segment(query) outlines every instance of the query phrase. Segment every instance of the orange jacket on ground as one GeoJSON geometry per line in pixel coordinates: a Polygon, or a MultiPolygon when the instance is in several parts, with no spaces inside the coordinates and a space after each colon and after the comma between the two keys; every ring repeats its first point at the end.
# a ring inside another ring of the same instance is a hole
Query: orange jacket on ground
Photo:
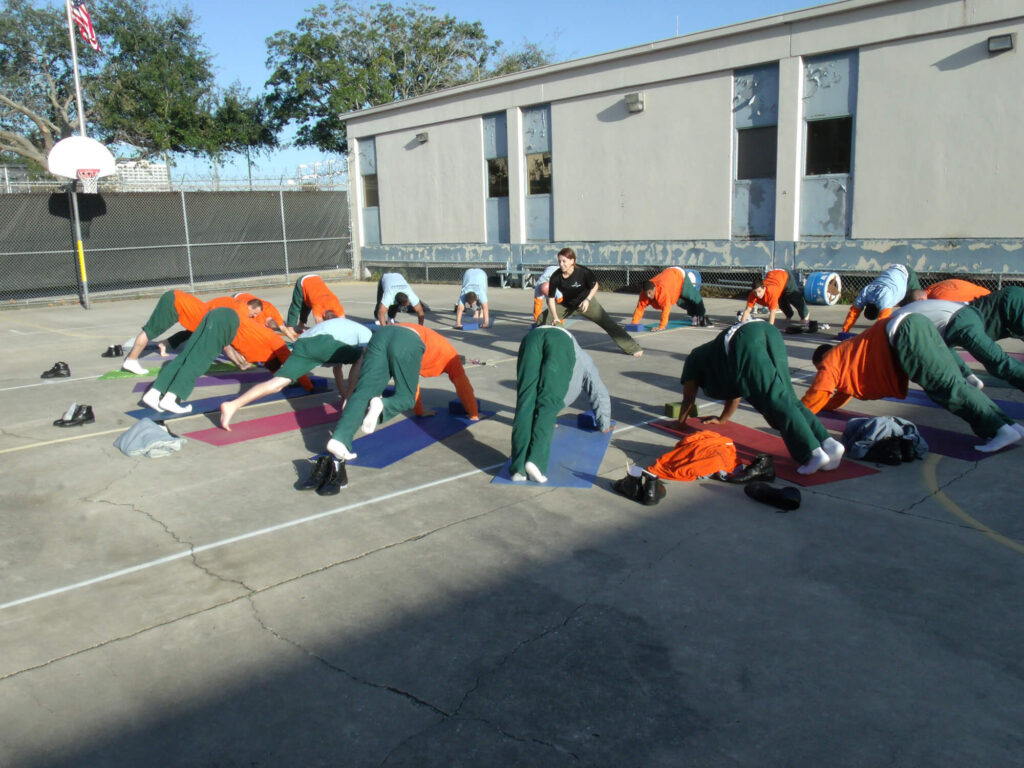
{"type": "Polygon", "coordinates": [[[908,376],[896,363],[887,334],[885,321],[878,321],[869,329],[857,336],[839,344],[826,354],[815,378],[801,401],[812,413],[839,408],[852,397],[864,400],[881,399],[887,397],[906,398],[908,390],[908,376]]]}
{"type": "Polygon", "coordinates": [[[977,298],[990,294],[990,290],[964,280],[950,279],[933,284],[926,289],[927,298],[959,302],[969,302],[977,298]]]}
{"type": "MultiPolygon", "coordinates": [[[[288,359],[290,352],[283,339],[276,333],[254,319],[246,318],[240,322],[238,330],[231,345],[248,361],[252,363],[265,364],[274,358],[282,364],[288,359]]],[[[304,376],[297,380],[299,384],[308,391],[313,390],[313,385],[308,376],[304,376]]]]}
{"type": "Polygon", "coordinates": [[[174,306],[178,316],[178,322],[187,330],[194,332],[208,310],[207,304],[193,295],[179,290],[174,290],[174,306]]]}
{"type": "Polygon", "coordinates": [[[333,311],[337,317],[344,317],[345,313],[342,305],[338,299],[318,275],[309,275],[301,281],[304,303],[311,308],[311,313],[322,321],[326,311],[333,311]]]}
{"type": "Polygon", "coordinates": [[[247,303],[252,300],[260,300],[263,306],[261,313],[251,319],[261,324],[266,325],[268,319],[272,320],[280,327],[284,327],[285,323],[283,317],[275,306],[266,300],[260,299],[252,294],[247,292],[236,293],[234,298],[247,303]]]}
{"type": "Polygon", "coordinates": [[[242,322],[249,319],[249,313],[248,300],[228,296],[224,297],[218,297],[206,302],[207,310],[225,307],[235,310],[242,322]]]}
{"type": "Polygon", "coordinates": [[[632,324],[638,324],[642,318],[645,310],[649,304],[662,312],[659,327],[662,329],[666,328],[672,308],[678,301],[683,289],[685,278],[685,273],[681,268],[671,267],[664,270],[652,279],[655,294],[652,299],[648,299],[647,294],[641,291],[637,306],[632,318],[632,324]]]}
{"type": "Polygon", "coordinates": [[[688,481],[714,474],[720,471],[731,473],[738,464],[735,446],[731,439],[710,431],[703,430],[686,436],[677,443],[675,448],[659,457],[647,470],[658,477],[671,480],[688,481]]]}
{"type": "Polygon", "coordinates": [[[764,286],[765,290],[764,297],[758,298],[753,290],[748,294],[747,307],[752,309],[756,303],[767,307],[771,310],[779,310],[779,299],[785,290],[789,276],[787,271],[782,269],[768,271],[764,278],[764,286]]]}
{"type": "MultiPolygon", "coordinates": [[[[396,324],[415,331],[421,338],[425,346],[425,351],[421,363],[420,376],[429,378],[438,376],[443,373],[447,374],[455,387],[458,396],[468,415],[473,418],[478,417],[478,407],[473,389],[466,374],[459,355],[450,342],[437,332],[429,328],[415,324],[400,323],[396,324]]],[[[418,416],[423,410],[418,387],[414,411],[418,416]]]]}

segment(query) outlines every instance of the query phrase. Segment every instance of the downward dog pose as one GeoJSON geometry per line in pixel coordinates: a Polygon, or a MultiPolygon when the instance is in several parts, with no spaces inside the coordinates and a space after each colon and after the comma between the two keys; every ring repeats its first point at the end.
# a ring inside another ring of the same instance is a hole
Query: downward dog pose
{"type": "Polygon", "coordinates": [[[517,399],[511,441],[510,475],[513,481],[522,482],[528,478],[539,483],[545,483],[552,439],[558,413],[562,408],[571,405],[585,390],[599,430],[606,432],[611,429],[610,398],[593,361],[567,330],[558,326],[541,325],[529,332],[520,345],[517,364],[517,399]]]}
{"type": "Polygon", "coordinates": [[[866,319],[873,321],[879,318],[888,318],[892,313],[894,308],[906,299],[917,300],[926,298],[915,271],[908,266],[900,264],[891,264],[862,290],[854,300],[842,327],[842,332],[849,332],[863,310],[866,319]]]}
{"type": "Polygon", "coordinates": [[[260,301],[262,305],[262,311],[252,319],[276,332],[282,333],[293,343],[299,336],[286,324],[283,317],[277,308],[268,301],[259,299],[249,292],[240,292],[235,294],[233,298],[247,302],[254,300],[260,301]]]}
{"type": "Polygon", "coordinates": [[[399,273],[384,273],[378,283],[376,316],[378,324],[383,325],[393,321],[399,311],[413,311],[417,316],[419,325],[423,325],[425,321],[424,309],[422,303],[403,276],[399,273]]]}
{"type": "Polygon", "coordinates": [[[478,421],[479,413],[475,396],[458,354],[449,342],[437,332],[422,326],[410,324],[394,324],[382,327],[374,332],[366,347],[357,383],[327,445],[327,450],[337,459],[344,461],[357,457],[350,449],[356,430],[361,427],[366,434],[372,433],[377,425],[412,407],[417,416],[431,416],[435,411],[423,409],[418,384],[419,376],[431,377],[446,373],[455,386],[458,396],[470,419],[478,421]],[[384,399],[381,395],[391,379],[395,381],[395,393],[384,399]]]}
{"type": "Polygon", "coordinates": [[[143,395],[142,403],[155,410],[182,414],[191,412],[191,405],[183,406],[179,403],[190,395],[199,376],[206,372],[212,362],[222,350],[226,352],[238,331],[241,322],[237,313],[232,308],[222,307],[209,310],[179,355],[164,365],[150,389],[143,395]]]}
{"type": "Polygon", "coordinates": [[[989,440],[976,448],[981,452],[993,452],[1020,440],[1024,430],[979,390],[968,383],[955,359],[957,355],[945,345],[932,322],[924,315],[908,313],[875,324],[866,331],[837,345],[821,345],[814,351],[813,362],[819,372],[801,401],[814,413],[840,408],[852,397],[865,400],[907,396],[909,380],[919,384],[933,401],[968,422],[975,434],[989,440]]]}
{"type": "Polygon", "coordinates": [[[303,333],[295,343],[290,354],[271,379],[256,385],[236,398],[221,405],[220,425],[230,432],[230,422],[239,409],[271,394],[279,392],[296,381],[308,380],[307,374],[317,366],[332,365],[339,398],[344,402],[350,395],[358,380],[362,353],[373,335],[366,326],[345,318],[334,318],[322,322],[303,333]],[[343,364],[350,364],[349,376],[347,386],[343,370],[343,364]]]}
{"type": "Polygon", "coordinates": [[[321,278],[314,274],[307,274],[297,280],[288,312],[286,323],[293,331],[303,330],[310,315],[313,315],[314,325],[329,317],[344,317],[345,313],[342,304],[321,278]]]}
{"type": "Polygon", "coordinates": [[[462,317],[464,312],[468,311],[471,318],[476,319],[482,317],[482,327],[487,328],[489,324],[489,307],[487,297],[487,276],[483,269],[471,268],[464,272],[462,288],[456,310],[456,328],[462,328],[462,317]]]}
{"type": "Polygon", "coordinates": [[[959,302],[969,302],[977,298],[988,295],[990,291],[983,287],[964,280],[954,279],[948,279],[929,286],[925,291],[927,299],[934,299],[959,302]]]}
{"type": "Polygon", "coordinates": [[[578,312],[597,324],[607,332],[622,351],[635,357],[639,357],[644,353],[638,343],[620,326],[610,317],[595,298],[599,285],[593,272],[585,267],[576,264],[576,253],[570,248],[563,248],[558,254],[559,270],[554,271],[549,281],[549,293],[547,299],[547,308],[538,321],[540,325],[549,324],[553,325],[578,312]],[[550,293],[552,289],[562,294],[563,302],[560,306],[550,293]]]}
{"type": "Polygon", "coordinates": [[[690,316],[694,318],[694,326],[707,327],[706,310],[700,293],[690,275],[683,268],[674,266],[664,270],[649,281],[643,283],[635,312],[631,321],[634,325],[639,323],[648,305],[662,312],[658,330],[664,330],[667,325],[672,306],[677,305],[685,309],[690,316]]]}
{"type": "Polygon", "coordinates": [[[132,348],[122,363],[121,369],[140,375],[147,375],[148,371],[137,361],[149,341],[161,335],[176,323],[180,323],[189,332],[195,330],[208,310],[206,303],[194,296],[183,291],[171,290],[162,295],[135,340],[132,348]]]}
{"type": "Polygon", "coordinates": [[[801,475],[838,468],[845,450],[842,444],[832,438],[818,419],[797,398],[792,387],[787,355],[781,333],[767,322],[754,321],[735,324],[711,341],[697,347],[687,356],[681,377],[684,395],[678,423],[684,427],[700,388],[711,398],[725,400],[721,416],[701,418],[702,423],[725,423],[734,415],[741,398],[747,400],[781,436],[791,457],[802,465],[797,470],[801,475]]]}
{"type": "MultiPolygon", "coordinates": [[[[536,323],[544,309],[549,292],[549,282],[553,273],[561,268],[556,264],[547,267],[537,279],[535,285],[533,315],[534,324],[536,323]]],[[[563,299],[560,291],[555,292],[556,303],[562,303],[563,299]]]]}
{"type": "Polygon", "coordinates": [[[798,275],[794,272],[781,269],[768,271],[763,279],[755,280],[747,300],[747,305],[739,320],[744,323],[750,316],[756,303],[769,308],[768,323],[773,325],[776,315],[780,309],[787,319],[791,319],[795,310],[803,321],[809,320],[809,312],[798,275]]]}

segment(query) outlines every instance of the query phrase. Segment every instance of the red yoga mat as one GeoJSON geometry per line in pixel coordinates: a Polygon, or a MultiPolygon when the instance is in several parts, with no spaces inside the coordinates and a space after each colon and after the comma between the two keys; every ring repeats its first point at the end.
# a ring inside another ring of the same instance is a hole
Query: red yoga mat
{"type": "MultiPolygon", "coordinates": [[[[801,475],[796,470],[799,465],[791,458],[781,438],[734,422],[728,422],[724,424],[703,424],[698,421],[692,423],[700,429],[711,431],[731,438],[736,446],[738,459],[743,463],[750,463],[757,453],[767,453],[773,456],[777,477],[792,483],[807,487],[876,474],[878,470],[844,459],[836,470],[828,471],[819,471],[811,475],[801,475]]],[[[687,434],[679,429],[678,422],[660,420],[649,423],[651,426],[665,432],[682,437],[687,434]]]]}
{"type": "Polygon", "coordinates": [[[340,418],[340,410],[333,405],[323,404],[315,407],[246,421],[231,425],[231,431],[226,431],[218,427],[210,428],[185,434],[184,437],[191,438],[216,446],[228,445],[313,426],[335,422],[340,418]]]}

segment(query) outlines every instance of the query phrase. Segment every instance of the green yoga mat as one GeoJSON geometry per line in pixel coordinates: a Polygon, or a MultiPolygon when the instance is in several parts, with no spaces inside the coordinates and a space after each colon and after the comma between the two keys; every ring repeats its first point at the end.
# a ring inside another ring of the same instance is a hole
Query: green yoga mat
{"type": "MultiPolygon", "coordinates": [[[[140,375],[119,369],[100,375],[99,380],[121,379],[139,379],[140,375]]],[[[207,373],[214,373],[229,372],[239,370],[234,364],[222,362],[214,362],[207,371],[207,373]]],[[[149,375],[155,376],[159,373],[160,367],[147,369],[149,375]]]]}

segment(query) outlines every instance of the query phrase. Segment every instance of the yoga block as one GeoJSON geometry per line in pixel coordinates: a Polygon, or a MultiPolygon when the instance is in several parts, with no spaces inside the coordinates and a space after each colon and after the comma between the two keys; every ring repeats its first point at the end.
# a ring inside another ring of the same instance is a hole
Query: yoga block
{"type": "Polygon", "coordinates": [[[460,399],[451,399],[448,406],[449,414],[456,416],[468,416],[468,414],[460,399]]]}
{"type": "Polygon", "coordinates": [[[381,397],[390,397],[394,395],[395,389],[394,385],[388,385],[382,393],[381,397]]]}
{"type": "Polygon", "coordinates": [[[479,329],[479,322],[472,322],[470,323],[463,323],[463,327],[462,330],[469,331],[474,331],[479,329]]]}
{"type": "Polygon", "coordinates": [[[857,334],[850,332],[844,332],[840,331],[837,335],[836,338],[841,341],[852,338],[857,334]]]}
{"type": "Polygon", "coordinates": [[[627,324],[625,327],[628,332],[642,332],[646,330],[644,324],[627,324]]]}
{"type": "MultiPolygon", "coordinates": [[[[680,415],[682,402],[672,402],[665,404],[664,414],[671,418],[678,419],[680,415]]],[[[690,413],[690,417],[698,417],[698,407],[695,402],[690,413]]]]}
{"type": "Polygon", "coordinates": [[[588,411],[577,415],[577,428],[585,430],[596,430],[597,426],[595,416],[592,411],[588,411]]]}

